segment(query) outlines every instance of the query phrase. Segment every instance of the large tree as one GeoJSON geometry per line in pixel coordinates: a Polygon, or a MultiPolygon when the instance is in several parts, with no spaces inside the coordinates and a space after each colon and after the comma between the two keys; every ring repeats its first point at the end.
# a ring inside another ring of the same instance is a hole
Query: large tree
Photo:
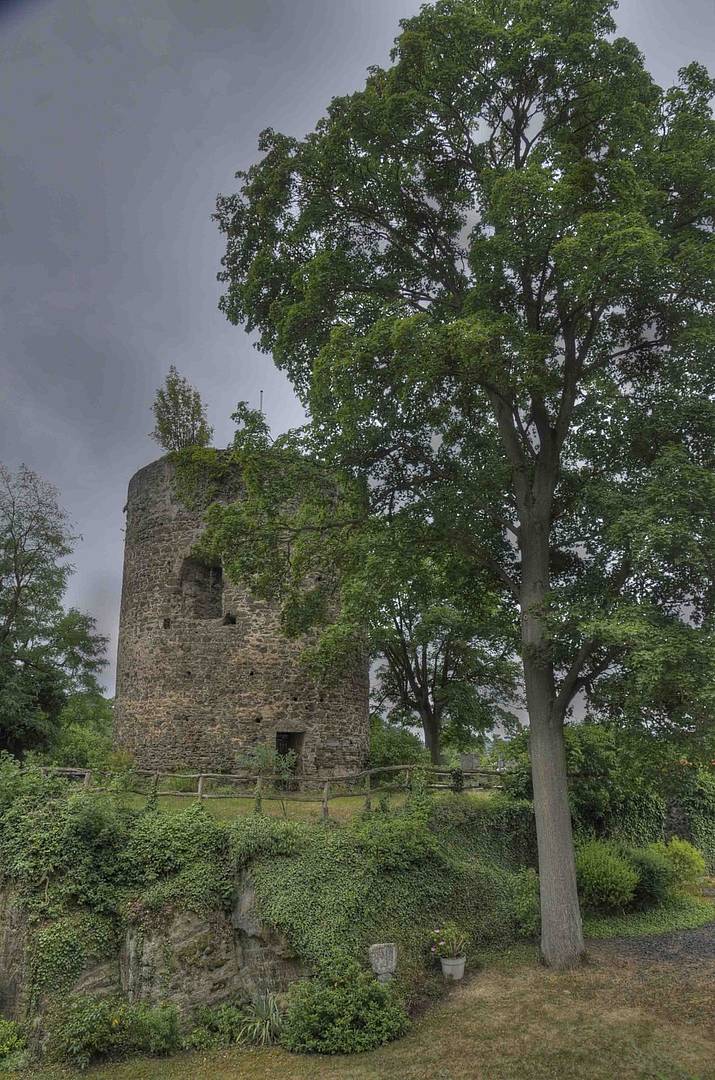
{"type": "Polygon", "coordinates": [[[659,634],[676,636],[683,655],[696,652],[713,621],[713,161],[712,80],[696,63],[681,71],[679,85],[664,92],[652,80],[634,43],[615,37],[609,0],[444,0],[403,21],[388,70],[372,69],[363,91],[334,100],[313,133],[302,140],[264,131],[261,161],[240,176],[241,192],[218,199],[217,218],[226,238],[221,306],[230,320],[258,331],[260,344],[288,374],[311,415],[312,433],[325,462],[364,477],[372,515],[404,505],[477,574],[489,569],[511,594],[520,632],[539,854],[543,956],[553,966],[573,965],[583,952],[564,753],[563,723],[574,698],[638,654],[655,664],[659,634]]]}
{"type": "Polygon", "coordinates": [[[96,633],[94,619],[74,608],[65,609],[62,602],[72,568],[67,561],[75,540],[55,489],[23,464],[14,475],[0,463],[0,749],[19,754],[28,749],[46,747],[58,730],[60,714],[70,694],[84,689],[100,696],[95,677],[105,664],[106,639],[96,633]]]}
{"type": "Polygon", "coordinates": [[[211,490],[211,470],[239,472],[241,494],[239,500],[212,504],[198,551],[210,562],[221,562],[228,577],[250,587],[256,596],[280,602],[284,632],[295,637],[320,628],[319,640],[305,648],[304,658],[320,678],[330,680],[361,651],[375,661],[373,677],[375,705],[393,722],[421,727],[433,762],[440,763],[442,744],[464,749],[502,720],[515,719],[506,707],[516,702],[516,635],[499,586],[487,574],[475,575],[436,542],[428,523],[415,521],[408,509],[370,515],[364,487],[343,472],[326,469],[312,449],[311,431],[293,431],[272,441],[264,416],[241,401],[233,417],[239,426],[231,446],[225,451],[186,450],[176,456],[182,493],[191,500],[201,476],[211,490]]]}

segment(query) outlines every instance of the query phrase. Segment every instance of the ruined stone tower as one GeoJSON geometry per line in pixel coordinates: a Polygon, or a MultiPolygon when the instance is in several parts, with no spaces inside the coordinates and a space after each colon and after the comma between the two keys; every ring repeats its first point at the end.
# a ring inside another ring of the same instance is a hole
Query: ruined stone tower
{"type": "Polygon", "coordinates": [[[298,771],[305,775],[328,775],[361,769],[368,750],[368,663],[358,663],[352,676],[326,688],[319,687],[298,664],[302,643],[287,639],[281,634],[277,609],[224,580],[221,569],[206,566],[191,556],[191,550],[202,531],[201,514],[188,509],[174,494],[174,464],[165,457],[139,470],[129,483],[118,655],[116,719],[118,745],[132,753],[139,767],[171,769],[182,767],[212,771],[234,771],[242,753],[263,741],[283,752],[290,748],[298,753],[298,771]]]}

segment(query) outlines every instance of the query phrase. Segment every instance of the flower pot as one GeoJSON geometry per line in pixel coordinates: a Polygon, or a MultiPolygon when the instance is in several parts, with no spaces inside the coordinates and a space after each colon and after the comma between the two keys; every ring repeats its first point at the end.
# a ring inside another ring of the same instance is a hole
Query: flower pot
{"type": "Polygon", "coordinates": [[[463,956],[459,957],[440,957],[443,975],[447,980],[458,981],[462,979],[464,974],[466,958],[463,956]]]}

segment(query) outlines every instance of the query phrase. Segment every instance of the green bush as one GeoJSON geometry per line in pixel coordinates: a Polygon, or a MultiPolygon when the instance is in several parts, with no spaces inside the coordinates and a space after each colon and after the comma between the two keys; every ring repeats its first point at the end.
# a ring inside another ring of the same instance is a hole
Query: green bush
{"type": "Polygon", "coordinates": [[[482,855],[500,862],[514,869],[520,869],[525,866],[535,868],[537,864],[535,825],[532,803],[524,799],[516,799],[503,794],[495,794],[482,798],[477,798],[449,793],[433,803],[430,815],[430,824],[435,833],[442,838],[453,836],[459,843],[468,837],[482,855]]]}
{"type": "Polygon", "coordinates": [[[268,992],[259,996],[256,1000],[251,1002],[245,1006],[243,1020],[239,1032],[239,1041],[265,1047],[271,1045],[279,1039],[283,1026],[283,1016],[276,997],[273,993],[268,992]]]}
{"type": "Polygon", "coordinates": [[[515,874],[512,889],[514,920],[517,931],[520,936],[532,939],[538,937],[540,930],[540,901],[538,876],[531,867],[515,874]]]}
{"type": "Polygon", "coordinates": [[[267,856],[287,856],[295,854],[305,846],[311,834],[311,827],[304,823],[256,814],[237,819],[230,827],[229,838],[229,847],[231,862],[236,869],[242,869],[257,858],[267,856]]]}
{"type": "Polygon", "coordinates": [[[216,1006],[203,1006],[196,1010],[192,1017],[193,1026],[183,1041],[184,1049],[212,1049],[239,1043],[246,1017],[242,1006],[224,1003],[216,1006]]]}
{"type": "Polygon", "coordinates": [[[619,846],[618,851],[631,866],[638,876],[638,881],[632,902],[633,906],[641,909],[665,903],[671,895],[676,882],[676,876],[673,866],[658,845],[652,844],[645,848],[635,848],[624,845],[619,846]]]}
{"type": "Polygon", "coordinates": [[[591,840],[578,845],[576,853],[576,865],[578,889],[581,900],[585,907],[596,910],[611,911],[623,910],[632,902],[639,881],[637,871],[621,856],[613,845],[599,840],[591,840]]]}
{"type": "Polygon", "coordinates": [[[709,872],[715,874],[715,771],[680,762],[671,771],[668,777],[668,797],[671,820],[674,826],[671,831],[693,843],[703,854],[709,872]]]}
{"type": "Polygon", "coordinates": [[[149,1006],[143,1003],[131,1004],[118,1000],[98,999],[84,995],[76,995],[55,1004],[49,1013],[47,1053],[50,1060],[69,1064],[80,1069],[86,1068],[92,1060],[132,1052],[160,1055],[171,1053],[180,1046],[178,1010],[173,1006],[149,1006]]]}
{"type": "Polygon", "coordinates": [[[323,965],[316,978],[295,983],[290,989],[281,1042],[284,1047],[297,1053],[347,1054],[371,1050],[398,1037],[406,1031],[409,1021],[402,1005],[387,986],[381,984],[355,962],[346,960],[339,964],[323,965]]]}
{"type": "Polygon", "coordinates": [[[419,738],[404,728],[386,722],[376,714],[372,714],[370,724],[370,745],[368,763],[368,768],[382,768],[391,766],[413,764],[430,765],[430,755],[419,738]]]}
{"type": "Polygon", "coordinates": [[[0,1017],[0,1061],[3,1061],[20,1052],[25,1049],[25,1040],[17,1023],[13,1021],[0,1017]]]}
{"type": "Polygon", "coordinates": [[[353,827],[359,849],[369,856],[377,869],[382,871],[405,870],[416,864],[432,859],[439,859],[439,850],[436,836],[424,827],[420,828],[412,815],[406,814],[392,816],[380,813],[373,816],[353,827]]]}
{"type": "Polygon", "coordinates": [[[702,854],[691,843],[678,837],[672,837],[668,842],[657,845],[657,849],[667,861],[672,869],[676,886],[681,887],[691,887],[698,884],[705,874],[706,870],[706,863],[702,854]]]}

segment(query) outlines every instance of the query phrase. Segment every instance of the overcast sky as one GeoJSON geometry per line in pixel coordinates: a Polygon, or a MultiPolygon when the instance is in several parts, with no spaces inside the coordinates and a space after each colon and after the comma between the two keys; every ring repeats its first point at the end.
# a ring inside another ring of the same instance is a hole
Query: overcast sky
{"type": "MultiPolygon", "coordinates": [[[[419,10],[414,0],[29,0],[0,2],[0,461],[13,468],[22,461],[56,485],[80,534],[69,601],[95,615],[100,629],[111,637],[107,686],[113,689],[123,543],[123,508],[129,476],[159,454],[150,438],[152,396],[172,363],[198,387],[208,407],[217,446],[229,442],[231,407],[241,398],[255,405],[263,388],[265,410],[275,431],[301,423],[302,414],[287,382],[241,330],[228,325],[217,310],[221,239],[211,217],[216,193],[234,191],[233,172],[254,162],[257,134],[266,126],[299,136],[312,128],[332,96],[360,87],[368,64],[385,62],[400,18],[419,10]]],[[[715,0],[623,0],[616,15],[620,31],[638,42],[657,81],[669,85],[682,65],[696,58],[714,68],[715,0]]]]}

